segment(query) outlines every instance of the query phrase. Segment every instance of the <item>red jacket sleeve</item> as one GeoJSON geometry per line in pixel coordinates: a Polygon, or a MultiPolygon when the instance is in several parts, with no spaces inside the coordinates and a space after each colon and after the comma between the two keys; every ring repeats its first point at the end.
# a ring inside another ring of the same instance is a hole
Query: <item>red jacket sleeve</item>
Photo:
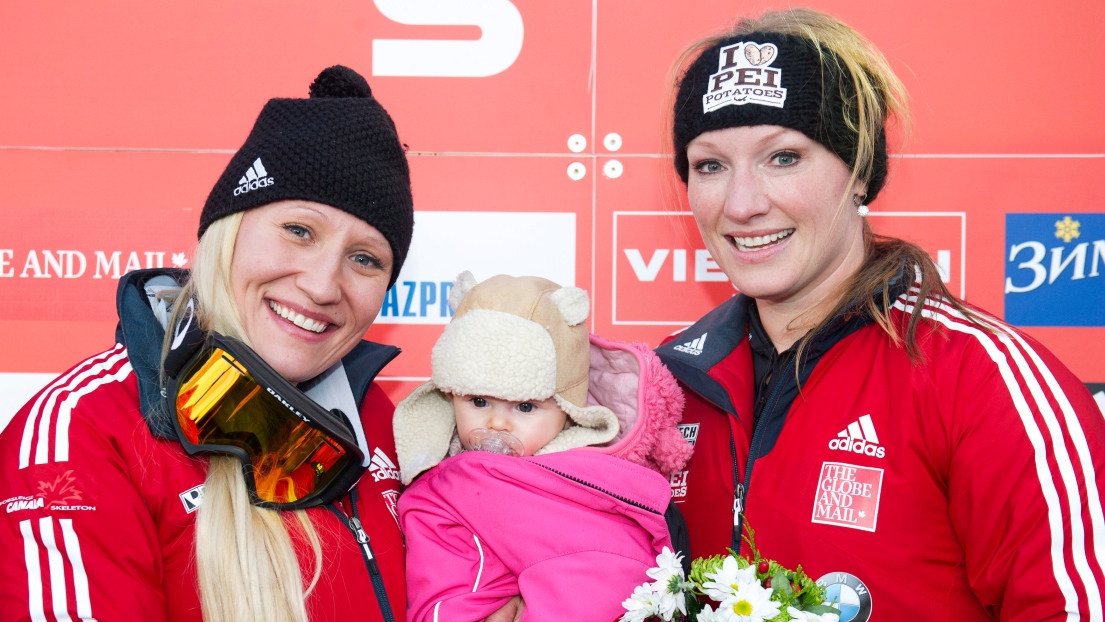
{"type": "MultiPolygon", "coordinates": [[[[161,546],[155,514],[164,509],[146,498],[132,481],[131,472],[156,468],[158,448],[138,413],[137,386],[121,347],[87,361],[52,383],[20,410],[0,436],[0,498],[5,509],[0,515],[0,549],[8,556],[0,566],[0,606],[5,620],[92,619],[103,621],[155,621],[172,619],[199,620],[190,574],[181,572],[166,559],[174,554],[161,546]],[[190,584],[183,592],[192,598],[166,603],[166,590],[179,584],[190,584]]],[[[183,555],[191,551],[190,537],[178,547],[183,555]]]]}
{"type": "Polygon", "coordinates": [[[965,550],[968,580],[974,593],[995,619],[1013,621],[1068,620],[1068,613],[1101,619],[1105,525],[1100,494],[1105,480],[1105,425],[1100,411],[1084,386],[1038,343],[1000,324],[992,335],[960,323],[958,330],[973,337],[958,369],[943,370],[956,378],[944,385],[955,389],[942,395],[947,411],[954,412],[948,483],[949,513],[956,533],[965,550]]]}

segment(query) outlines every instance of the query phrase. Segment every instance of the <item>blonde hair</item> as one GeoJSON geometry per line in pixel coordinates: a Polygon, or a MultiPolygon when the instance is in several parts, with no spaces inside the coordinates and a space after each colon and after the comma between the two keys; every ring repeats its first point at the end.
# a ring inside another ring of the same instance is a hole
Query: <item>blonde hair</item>
{"type": "MultiPolygon", "coordinates": [[[[321,577],[322,553],[318,534],[304,510],[294,512],[294,530],[309,544],[313,558],[313,572],[309,585],[305,586],[289,528],[280,512],[251,505],[240,460],[232,455],[212,454],[209,459],[203,502],[198,512],[195,525],[196,555],[202,612],[205,622],[307,622],[305,600],[321,577]]],[[[233,296],[229,278],[235,242],[244,213],[239,212],[216,221],[206,230],[197,247],[189,280],[176,295],[169,326],[175,325],[190,298],[195,298],[197,319],[201,328],[237,338],[248,344],[233,296]]],[[[169,343],[170,329],[163,347],[163,359],[169,343]]]]}
{"type": "MultiPolygon", "coordinates": [[[[727,38],[758,32],[767,32],[799,37],[813,44],[820,54],[822,71],[832,72],[841,79],[822,82],[839,84],[839,93],[824,93],[824,97],[838,97],[842,102],[844,125],[856,135],[855,159],[851,166],[851,176],[840,205],[850,205],[850,193],[856,183],[870,180],[879,145],[889,124],[894,123],[903,141],[908,136],[910,124],[907,91],[883,55],[869,40],[835,17],[809,8],[794,8],[780,11],[768,11],[756,18],[742,18],[730,30],[695,41],[681,53],[669,74],[670,99],[667,109],[667,127],[674,127],[674,100],[682,74],[704,50],[727,38]]],[[[905,326],[893,326],[889,301],[891,285],[902,271],[915,267],[919,300],[942,297],[970,319],[974,315],[948,291],[932,258],[919,246],[899,239],[875,234],[867,221],[863,221],[864,260],[859,269],[844,286],[837,299],[814,311],[824,313],[816,326],[807,332],[800,342],[796,365],[800,364],[802,350],[808,341],[838,315],[849,311],[869,313],[896,344],[904,346],[911,360],[919,361],[923,358],[916,339],[917,328],[923,317],[923,304],[916,304],[905,326]]],[[[674,142],[669,131],[667,139],[674,149],[674,142]]],[[[674,182],[680,181],[673,171],[670,178],[674,182]]],[[[904,277],[912,281],[914,275],[907,272],[904,277]]],[[[829,110],[823,100],[822,111],[829,110]]]]}

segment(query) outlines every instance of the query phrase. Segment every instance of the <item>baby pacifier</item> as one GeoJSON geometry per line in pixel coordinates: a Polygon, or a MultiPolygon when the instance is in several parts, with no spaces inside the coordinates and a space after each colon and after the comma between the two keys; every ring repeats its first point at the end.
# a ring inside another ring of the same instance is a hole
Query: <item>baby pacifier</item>
{"type": "Polygon", "coordinates": [[[469,444],[472,450],[481,451],[520,458],[524,453],[524,448],[520,440],[508,432],[480,428],[472,431],[469,436],[469,444]]]}

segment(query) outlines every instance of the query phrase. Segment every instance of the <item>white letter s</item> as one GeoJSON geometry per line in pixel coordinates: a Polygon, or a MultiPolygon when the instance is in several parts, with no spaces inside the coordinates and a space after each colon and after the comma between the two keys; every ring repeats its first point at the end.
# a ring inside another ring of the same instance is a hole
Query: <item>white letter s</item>
{"type": "Polygon", "coordinates": [[[373,41],[373,76],[457,77],[484,77],[498,74],[511,66],[520,54],[524,31],[522,18],[517,8],[508,0],[374,0],[377,9],[390,20],[407,25],[475,25],[482,29],[482,37],[477,40],[429,40],[377,39],[373,41]]]}

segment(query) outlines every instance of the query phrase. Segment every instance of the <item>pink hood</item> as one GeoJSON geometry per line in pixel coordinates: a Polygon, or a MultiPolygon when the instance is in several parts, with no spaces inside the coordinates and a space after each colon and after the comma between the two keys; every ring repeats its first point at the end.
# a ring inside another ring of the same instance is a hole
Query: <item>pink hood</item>
{"type": "Polygon", "coordinates": [[[599,446],[589,446],[581,449],[612,455],[650,468],[668,476],[684,467],[691,457],[693,448],[683,437],[677,426],[682,417],[685,398],[677,382],[653,351],[645,344],[614,341],[591,334],[591,347],[588,404],[603,405],[613,411],[620,423],[620,431],[613,441],[599,446]]]}

